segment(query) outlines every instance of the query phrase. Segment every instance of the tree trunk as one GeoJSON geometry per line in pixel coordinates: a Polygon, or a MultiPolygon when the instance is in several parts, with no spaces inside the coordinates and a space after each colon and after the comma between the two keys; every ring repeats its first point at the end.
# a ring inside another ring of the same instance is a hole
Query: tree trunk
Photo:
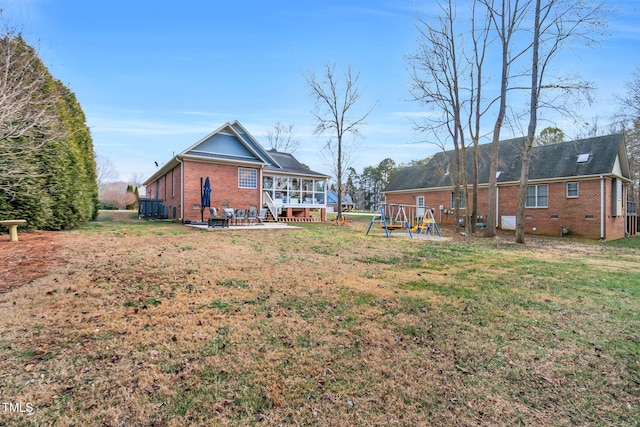
{"type": "Polygon", "coordinates": [[[523,155],[521,171],[521,176],[519,192],[515,239],[516,243],[525,243],[524,230],[526,195],[531,157],[537,123],[538,100],[539,96],[538,74],[540,27],[540,0],[536,0],[535,19],[533,32],[532,55],[531,93],[530,102],[530,117],[523,155]]]}
{"type": "Polygon", "coordinates": [[[342,194],[343,190],[342,185],[342,140],[340,132],[338,135],[337,158],[337,192],[338,216],[342,216],[342,194]]]}

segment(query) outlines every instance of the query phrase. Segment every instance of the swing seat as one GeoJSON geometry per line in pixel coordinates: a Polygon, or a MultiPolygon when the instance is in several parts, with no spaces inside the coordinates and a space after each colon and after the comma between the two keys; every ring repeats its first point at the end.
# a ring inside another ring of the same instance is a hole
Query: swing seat
{"type": "MultiPolygon", "coordinates": [[[[389,224],[385,227],[388,229],[401,229],[406,228],[406,226],[402,224],[389,224]]],[[[384,224],[380,226],[382,227],[380,228],[385,228],[384,224]]]]}

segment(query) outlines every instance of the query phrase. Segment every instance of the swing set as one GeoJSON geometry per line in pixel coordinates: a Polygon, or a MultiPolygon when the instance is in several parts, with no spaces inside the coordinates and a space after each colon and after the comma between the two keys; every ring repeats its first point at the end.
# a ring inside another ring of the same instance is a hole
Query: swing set
{"type": "Polygon", "coordinates": [[[386,237],[389,238],[392,231],[402,229],[406,229],[408,232],[410,237],[413,237],[409,221],[405,213],[404,205],[384,203],[380,205],[380,214],[376,214],[372,219],[367,230],[366,235],[368,235],[374,224],[377,223],[385,230],[386,237]]]}
{"type": "Polygon", "coordinates": [[[434,235],[434,233],[441,237],[440,231],[433,215],[432,210],[428,207],[424,207],[425,213],[421,223],[412,227],[406,213],[404,205],[398,204],[390,204],[384,203],[380,205],[379,213],[372,218],[366,233],[367,236],[375,223],[385,230],[386,237],[390,239],[390,234],[395,230],[402,230],[406,229],[410,237],[413,238],[413,233],[434,235]]]}

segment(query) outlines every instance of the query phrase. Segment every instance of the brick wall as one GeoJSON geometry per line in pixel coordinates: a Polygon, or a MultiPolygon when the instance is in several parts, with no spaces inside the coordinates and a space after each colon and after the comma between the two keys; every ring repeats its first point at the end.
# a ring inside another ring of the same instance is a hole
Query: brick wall
{"type": "MultiPolygon", "coordinates": [[[[219,210],[225,205],[235,208],[248,208],[253,205],[259,208],[260,195],[258,189],[246,189],[238,187],[238,166],[189,161],[185,161],[146,187],[147,197],[161,200],[168,210],[169,218],[174,219],[174,210],[176,219],[180,218],[183,206],[181,204],[182,177],[181,168],[184,168],[184,205],[183,220],[200,221],[202,217],[201,208],[201,177],[203,185],[205,178],[209,177],[212,189],[211,196],[211,205],[219,210]]],[[[258,186],[261,178],[260,170],[258,170],[258,186]]],[[[208,218],[209,213],[205,211],[204,218],[208,218]]]]}
{"type": "MultiPolygon", "coordinates": [[[[201,217],[201,211],[199,207],[201,200],[200,179],[210,178],[211,188],[211,205],[220,211],[223,205],[235,208],[248,208],[253,205],[259,208],[260,197],[259,189],[247,189],[238,187],[238,166],[206,163],[190,161],[184,161],[184,189],[185,193],[184,208],[184,220],[194,220],[199,221],[201,217]],[[195,204],[199,208],[194,208],[195,204]]],[[[260,170],[258,170],[258,188],[261,177],[260,170]]],[[[205,213],[205,219],[209,214],[205,213]]]]}
{"type": "MultiPolygon", "coordinates": [[[[596,239],[600,239],[600,178],[581,180],[571,180],[579,183],[579,198],[566,198],[566,182],[548,183],[548,208],[525,208],[525,232],[531,234],[560,236],[561,226],[569,229],[572,235],[596,239]]],[[[425,205],[434,208],[436,220],[443,224],[452,224],[455,220],[454,215],[439,214],[439,206],[443,205],[445,210],[452,210],[451,203],[451,190],[420,191],[397,194],[387,194],[386,202],[410,205],[415,205],[417,196],[425,196],[425,205]]],[[[610,240],[625,237],[625,216],[611,217],[612,191],[613,181],[609,178],[605,178],[605,240],[610,240]]],[[[518,185],[499,186],[499,200],[498,223],[500,227],[500,216],[516,216],[518,201],[518,185]]],[[[478,214],[486,217],[488,210],[487,202],[488,196],[488,188],[484,187],[478,189],[478,214]]],[[[469,205],[471,205],[471,188],[469,194],[469,205]]]]}

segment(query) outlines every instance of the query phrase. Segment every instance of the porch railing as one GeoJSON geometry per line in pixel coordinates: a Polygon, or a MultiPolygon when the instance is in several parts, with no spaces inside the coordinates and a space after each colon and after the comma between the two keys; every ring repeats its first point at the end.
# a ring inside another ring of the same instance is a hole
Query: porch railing
{"type": "Polygon", "coordinates": [[[264,196],[264,200],[272,216],[277,223],[278,220],[278,209],[270,195],[268,191],[263,191],[264,196]]]}

